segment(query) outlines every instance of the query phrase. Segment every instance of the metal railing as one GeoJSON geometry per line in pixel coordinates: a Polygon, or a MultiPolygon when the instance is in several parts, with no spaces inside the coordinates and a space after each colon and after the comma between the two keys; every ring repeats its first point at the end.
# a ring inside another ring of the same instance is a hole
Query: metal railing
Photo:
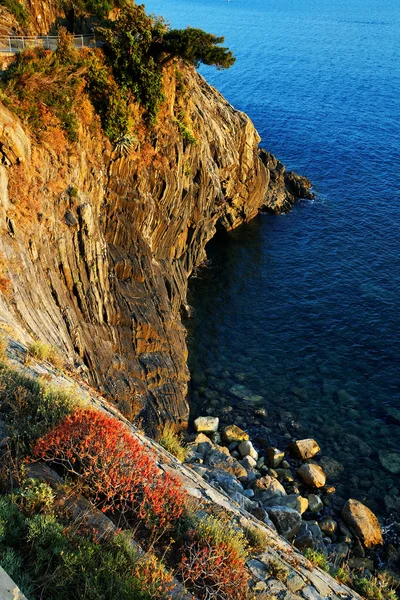
{"type": "MultiPolygon", "coordinates": [[[[58,36],[36,36],[32,37],[26,36],[10,36],[8,37],[0,37],[0,53],[7,54],[15,54],[29,48],[41,48],[49,50],[56,50],[58,43],[58,36]]],[[[74,36],[73,41],[75,47],[80,48],[86,47],[93,48],[101,45],[101,43],[96,40],[95,35],[91,34],[92,35],[78,35],[74,36]]]]}

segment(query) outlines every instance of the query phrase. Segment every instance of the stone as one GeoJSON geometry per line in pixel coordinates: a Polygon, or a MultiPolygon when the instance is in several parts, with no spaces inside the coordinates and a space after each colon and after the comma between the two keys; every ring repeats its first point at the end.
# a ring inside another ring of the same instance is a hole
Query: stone
{"type": "Polygon", "coordinates": [[[203,433],[198,433],[195,438],[194,441],[195,444],[203,443],[207,443],[212,444],[212,443],[209,437],[203,433]]]}
{"type": "Polygon", "coordinates": [[[264,507],[277,505],[278,506],[286,506],[292,508],[302,514],[307,510],[308,506],[308,500],[298,494],[291,494],[284,496],[275,496],[270,499],[266,501],[262,500],[262,502],[264,507]]]}
{"type": "Polygon", "coordinates": [[[253,508],[254,504],[250,499],[241,493],[237,492],[233,492],[229,494],[230,498],[235,502],[243,509],[249,512],[252,508],[253,508]]]}
{"type": "Polygon", "coordinates": [[[212,450],[215,447],[209,439],[207,442],[201,442],[197,444],[196,448],[196,452],[201,455],[205,458],[208,452],[212,450]]]}
{"type": "Polygon", "coordinates": [[[288,540],[292,540],[300,529],[302,521],[300,513],[293,509],[286,506],[274,506],[265,508],[270,518],[275,525],[279,533],[288,540]]]}
{"type": "Polygon", "coordinates": [[[244,467],[247,470],[251,470],[255,468],[257,463],[256,464],[256,460],[250,456],[245,456],[241,462],[241,463],[244,467]]]}
{"type": "Polygon", "coordinates": [[[308,495],[308,502],[309,506],[308,507],[311,512],[316,513],[320,512],[323,508],[323,503],[320,497],[315,494],[312,494],[308,495]]]}
{"type": "Polygon", "coordinates": [[[256,417],[263,418],[267,418],[268,414],[266,409],[264,408],[257,408],[256,410],[255,408],[254,414],[256,417]]]}
{"type": "Polygon", "coordinates": [[[202,464],[204,460],[204,454],[197,452],[194,448],[190,448],[186,450],[185,455],[184,462],[187,464],[193,464],[195,463],[202,464]]]}
{"type": "Polygon", "coordinates": [[[359,501],[350,498],[345,504],[342,513],[342,517],[346,523],[362,542],[366,548],[371,548],[377,545],[383,544],[382,532],[377,518],[373,512],[359,501]]]}
{"type": "Polygon", "coordinates": [[[322,532],[328,535],[334,534],[336,531],[337,527],[337,523],[333,518],[328,516],[324,518],[319,522],[319,526],[322,532]]]}
{"type": "Polygon", "coordinates": [[[245,496],[251,499],[254,498],[255,495],[254,490],[253,491],[250,487],[249,489],[244,490],[244,492],[243,492],[245,496]]]}
{"type": "Polygon", "coordinates": [[[302,480],[305,484],[311,487],[315,487],[319,488],[324,486],[326,481],[326,476],[323,470],[320,466],[315,464],[310,463],[308,464],[303,464],[298,470],[297,468],[297,473],[302,480]]]}
{"type": "Polygon", "coordinates": [[[229,425],[224,427],[222,431],[222,439],[225,443],[230,444],[235,442],[240,443],[240,442],[249,440],[249,435],[244,431],[235,425],[229,425]]]}
{"type": "Polygon", "coordinates": [[[294,542],[295,545],[298,549],[303,550],[306,548],[310,548],[315,549],[320,552],[326,555],[327,553],[325,545],[323,541],[323,536],[318,524],[314,521],[303,521],[294,542]]]}
{"type": "Polygon", "coordinates": [[[278,477],[281,481],[292,482],[294,481],[293,472],[289,469],[279,468],[275,469],[275,470],[278,476],[278,477]]]}
{"type": "Polygon", "coordinates": [[[310,586],[307,586],[302,589],[302,593],[306,600],[324,600],[323,596],[321,596],[313,586],[309,585],[310,586]]]}
{"type": "Polygon", "coordinates": [[[234,458],[232,456],[228,456],[224,453],[214,449],[208,453],[205,459],[204,463],[210,467],[224,470],[234,475],[238,478],[242,477],[247,479],[247,472],[245,468],[234,458]]]}
{"type": "Polygon", "coordinates": [[[27,600],[25,596],[18,587],[15,583],[4,570],[0,565],[0,596],[1,600],[27,600]]]}
{"type": "Polygon", "coordinates": [[[304,460],[312,458],[319,452],[320,452],[320,448],[316,441],[310,438],[306,439],[298,440],[289,446],[289,450],[292,455],[301,460],[304,460]]]}
{"type": "Polygon", "coordinates": [[[349,552],[349,548],[348,544],[344,542],[340,542],[337,546],[336,553],[337,558],[340,560],[340,559],[344,559],[348,556],[349,552]]]}
{"type": "Polygon", "coordinates": [[[372,573],[375,571],[374,563],[371,559],[365,558],[353,557],[348,560],[348,563],[349,567],[357,571],[361,571],[366,569],[372,573]]]}
{"type": "Polygon", "coordinates": [[[276,469],[274,468],[278,467],[283,460],[285,455],[284,452],[279,450],[279,449],[272,447],[268,447],[266,451],[266,455],[268,459],[268,462],[271,468],[276,469]]]}
{"type": "Polygon", "coordinates": [[[281,483],[275,479],[269,476],[265,476],[260,478],[253,482],[251,486],[255,493],[256,497],[261,498],[262,501],[266,501],[273,497],[280,496],[285,496],[286,492],[284,488],[281,483]]]}
{"type": "Polygon", "coordinates": [[[249,441],[244,441],[239,444],[238,449],[239,452],[243,458],[247,456],[251,456],[253,459],[257,461],[258,457],[258,453],[254,448],[251,442],[249,441]]]}
{"type": "Polygon", "coordinates": [[[293,571],[292,571],[286,581],[286,586],[290,592],[295,593],[301,590],[306,584],[304,580],[300,575],[293,571]]]}
{"type": "Polygon", "coordinates": [[[220,445],[222,441],[220,433],[218,431],[214,431],[216,432],[212,433],[210,437],[212,442],[217,445],[220,445]]]}
{"type": "Polygon", "coordinates": [[[379,453],[379,460],[382,465],[385,469],[391,473],[396,474],[400,474],[400,453],[397,452],[381,450],[379,453]]]}
{"type": "Polygon", "coordinates": [[[269,518],[268,514],[265,509],[259,506],[254,506],[249,512],[257,519],[265,523],[274,530],[276,530],[276,528],[272,521],[269,518]]]}
{"type": "Polygon", "coordinates": [[[194,426],[196,431],[200,433],[213,434],[211,433],[217,432],[219,425],[219,418],[210,416],[201,416],[194,420],[194,426]]]}
{"type": "Polygon", "coordinates": [[[218,486],[222,489],[229,495],[234,492],[238,492],[243,494],[244,490],[242,484],[232,475],[222,470],[218,469],[209,469],[207,472],[207,480],[214,485],[218,486]]]}

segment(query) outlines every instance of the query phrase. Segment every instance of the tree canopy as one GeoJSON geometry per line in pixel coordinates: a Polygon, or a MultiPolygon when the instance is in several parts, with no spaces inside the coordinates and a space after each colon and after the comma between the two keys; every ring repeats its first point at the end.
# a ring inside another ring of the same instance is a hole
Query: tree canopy
{"type": "Polygon", "coordinates": [[[224,37],[218,37],[214,35],[197,28],[188,28],[184,29],[174,29],[167,31],[163,38],[163,49],[167,56],[165,60],[175,57],[179,57],[198,67],[200,63],[208,65],[214,65],[219,69],[224,68],[228,68],[234,64],[235,60],[233,53],[227,48],[218,45],[224,43],[224,37]]]}

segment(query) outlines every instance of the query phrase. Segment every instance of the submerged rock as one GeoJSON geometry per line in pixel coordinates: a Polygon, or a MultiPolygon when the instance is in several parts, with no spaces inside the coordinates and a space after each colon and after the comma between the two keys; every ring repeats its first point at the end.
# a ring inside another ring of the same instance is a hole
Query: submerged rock
{"type": "Polygon", "coordinates": [[[354,499],[349,499],[345,504],[342,513],[342,517],[348,525],[367,548],[383,544],[382,532],[377,518],[372,511],[360,502],[354,499]]]}
{"type": "Polygon", "coordinates": [[[400,453],[397,452],[381,450],[379,453],[379,460],[382,465],[385,469],[391,473],[396,474],[400,473],[400,453]]]}

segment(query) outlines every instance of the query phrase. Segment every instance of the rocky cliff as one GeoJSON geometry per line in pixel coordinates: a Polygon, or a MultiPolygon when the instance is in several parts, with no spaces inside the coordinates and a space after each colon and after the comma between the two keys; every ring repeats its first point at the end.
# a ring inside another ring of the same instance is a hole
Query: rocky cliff
{"type": "Polygon", "coordinates": [[[259,136],[248,117],[235,109],[192,68],[172,66],[164,72],[164,101],[157,127],[137,136],[133,150],[127,155],[115,152],[95,119],[80,127],[79,140],[66,146],[54,138],[36,144],[16,117],[2,105],[0,109],[0,273],[2,318],[16,331],[21,328],[32,336],[56,346],[68,361],[78,366],[89,382],[112,399],[130,419],[141,414],[146,428],[153,433],[161,423],[171,419],[184,425],[188,415],[186,393],[188,377],[185,332],[180,320],[180,308],[185,306],[188,276],[205,259],[205,245],[218,227],[233,228],[253,218],[261,207],[277,212],[289,209],[296,195],[307,195],[310,184],[285,173],[283,166],[267,153],[258,153],[259,136]],[[182,134],[183,111],[186,125],[182,134]]]}

